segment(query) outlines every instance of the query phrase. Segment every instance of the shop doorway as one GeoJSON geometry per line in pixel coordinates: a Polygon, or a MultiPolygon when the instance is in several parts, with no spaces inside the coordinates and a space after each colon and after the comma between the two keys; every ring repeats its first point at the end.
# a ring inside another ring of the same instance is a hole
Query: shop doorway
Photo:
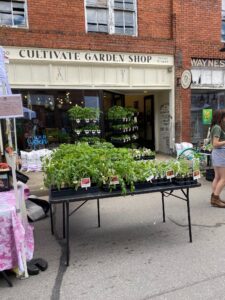
{"type": "Polygon", "coordinates": [[[125,105],[125,96],[122,94],[109,91],[103,91],[103,106],[104,114],[107,113],[108,109],[116,105],[116,106],[120,106],[124,107],[125,105]]]}
{"type": "MultiPolygon", "coordinates": [[[[143,95],[143,92],[138,92],[136,91],[132,93],[131,91],[124,93],[115,92],[109,91],[103,91],[103,112],[104,116],[107,116],[107,113],[110,108],[115,105],[125,107],[131,107],[135,108],[138,112],[137,119],[137,124],[139,128],[138,132],[139,138],[135,143],[137,147],[145,147],[150,149],[155,150],[155,141],[154,110],[154,95],[146,95],[148,96],[143,95]]],[[[108,127],[107,117],[105,120],[105,136],[107,140],[109,138],[107,132],[111,130],[108,127]]]]}
{"type": "Polygon", "coordinates": [[[155,150],[155,140],[154,117],[154,97],[155,96],[152,95],[144,97],[144,142],[144,146],[153,150],[155,150]]]}

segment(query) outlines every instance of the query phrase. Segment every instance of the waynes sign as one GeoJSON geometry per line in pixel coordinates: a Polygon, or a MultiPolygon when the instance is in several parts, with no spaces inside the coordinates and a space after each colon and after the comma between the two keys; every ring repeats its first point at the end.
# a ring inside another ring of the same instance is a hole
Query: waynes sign
{"type": "Polygon", "coordinates": [[[203,68],[225,68],[225,60],[223,59],[208,59],[196,58],[192,58],[191,63],[192,67],[203,68]]]}

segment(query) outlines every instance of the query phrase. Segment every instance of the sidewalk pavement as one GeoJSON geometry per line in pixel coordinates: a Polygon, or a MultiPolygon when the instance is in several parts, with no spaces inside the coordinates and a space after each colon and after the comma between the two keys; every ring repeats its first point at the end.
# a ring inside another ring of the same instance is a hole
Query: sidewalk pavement
{"type": "MultiPolygon", "coordinates": [[[[47,260],[49,264],[48,270],[25,280],[18,280],[12,274],[13,288],[9,288],[4,280],[0,278],[0,293],[3,300],[19,299],[56,300],[96,300],[146,300],[150,299],[159,300],[194,300],[225,299],[225,256],[223,252],[225,247],[225,209],[211,207],[209,201],[211,190],[211,183],[202,178],[200,188],[190,189],[190,196],[193,243],[189,243],[189,237],[187,223],[187,211],[186,202],[176,198],[167,198],[165,202],[166,212],[166,223],[162,223],[161,197],[160,193],[104,199],[100,201],[101,217],[101,228],[97,228],[97,205],[95,201],[90,201],[72,216],[70,220],[70,234],[71,238],[70,247],[70,266],[66,267],[64,263],[65,259],[64,244],[62,240],[57,240],[51,235],[49,217],[34,223],[35,250],[34,257],[41,257],[47,260]]],[[[222,196],[225,200],[225,190],[222,196]]]]}

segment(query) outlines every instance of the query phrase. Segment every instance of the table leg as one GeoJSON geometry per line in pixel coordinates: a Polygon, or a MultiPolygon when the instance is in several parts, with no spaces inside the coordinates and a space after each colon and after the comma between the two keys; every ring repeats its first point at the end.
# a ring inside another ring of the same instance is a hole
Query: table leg
{"type": "Polygon", "coordinates": [[[163,219],[164,224],[165,222],[165,207],[164,198],[164,194],[165,193],[161,192],[162,198],[162,205],[163,219]]]}
{"type": "Polygon", "coordinates": [[[51,228],[51,234],[54,235],[54,228],[53,225],[54,227],[53,222],[53,216],[52,209],[52,205],[50,202],[50,214],[51,228]]]}
{"type": "Polygon", "coordinates": [[[207,157],[207,166],[210,167],[211,165],[211,156],[209,154],[207,157]]]}
{"type": "Polygon", "coordinates": [[[9,278],[5,272],[6,271],[1,271],[0,274],[1,272],[4,278],[7,282],[10,287],[13,287],[13,285],[9,278]]]}
{"type": "Polygon", "coordinates": [[[63,207],[62,211],[63,215],[63,238],[65,238],[65,202],[62,203],[63,207]]]}
{"type": "Polygon", "coordinates": [[[69,258],[70,254],[69,243],[69,202],[70,201],[66,202],[66,265],[69,266],[69,258]]]}
{"type": "Polygon", "coordinates": [[[97,199],[97,203],[98,217],[98,227],[100,227],[100,204],[99,199],[97,199]]]}
{"type": "Polygon", "coordinates": [[[189,188],[187,188],[187,208],[188,218],[189,234],[190,244],[192,241],[192,236],[191,223],[190,210],[189,195],[189,188]]]}

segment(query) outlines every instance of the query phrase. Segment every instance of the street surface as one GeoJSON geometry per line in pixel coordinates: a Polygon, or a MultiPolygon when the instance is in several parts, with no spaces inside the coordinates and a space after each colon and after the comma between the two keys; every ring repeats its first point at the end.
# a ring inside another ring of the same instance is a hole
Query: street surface
{"type": "MultiPolygon", "coordinates": [[[[97,228],[97,206],[96,201],[91,201],[85,205],[70,218],[71,238],[70,247],[71,251],[70,266],[66,268],[63,263],[65,259],[62,240],[57,241],[50,231],[50,217],[34,223],[35,249],[34,257],[41,257],[47,260],[49,264],[48,270],[25,280],[17,280],[14,275],[9,275],[15,287],[9,288],[4,280],[0,278],[0,296],[2,300],[38,299],[67,300],[146,300],[150,299],[159,300],[194,300],[225,299],[225,209],[211,207],[209,203],[211,182],[201,179],[202,187],[190,190],[190,195],[192,226],[193,243],[189,243],[189,237],[187,223],[186,202],[175,198],[167,198],[165,202],[166,210],[166,223],[162,223],[161,197],[159,193],[136,196],[106,199],[100,201],[101,217],[101,228],[97,228]]],[[[61,226],[59,221],[57,225],[57,229],[61,226]]],[[[225,190],[223,196],[225,200],[225,190]]],[[[61,213],[57,209],[57,214],[61,213]]]]}

